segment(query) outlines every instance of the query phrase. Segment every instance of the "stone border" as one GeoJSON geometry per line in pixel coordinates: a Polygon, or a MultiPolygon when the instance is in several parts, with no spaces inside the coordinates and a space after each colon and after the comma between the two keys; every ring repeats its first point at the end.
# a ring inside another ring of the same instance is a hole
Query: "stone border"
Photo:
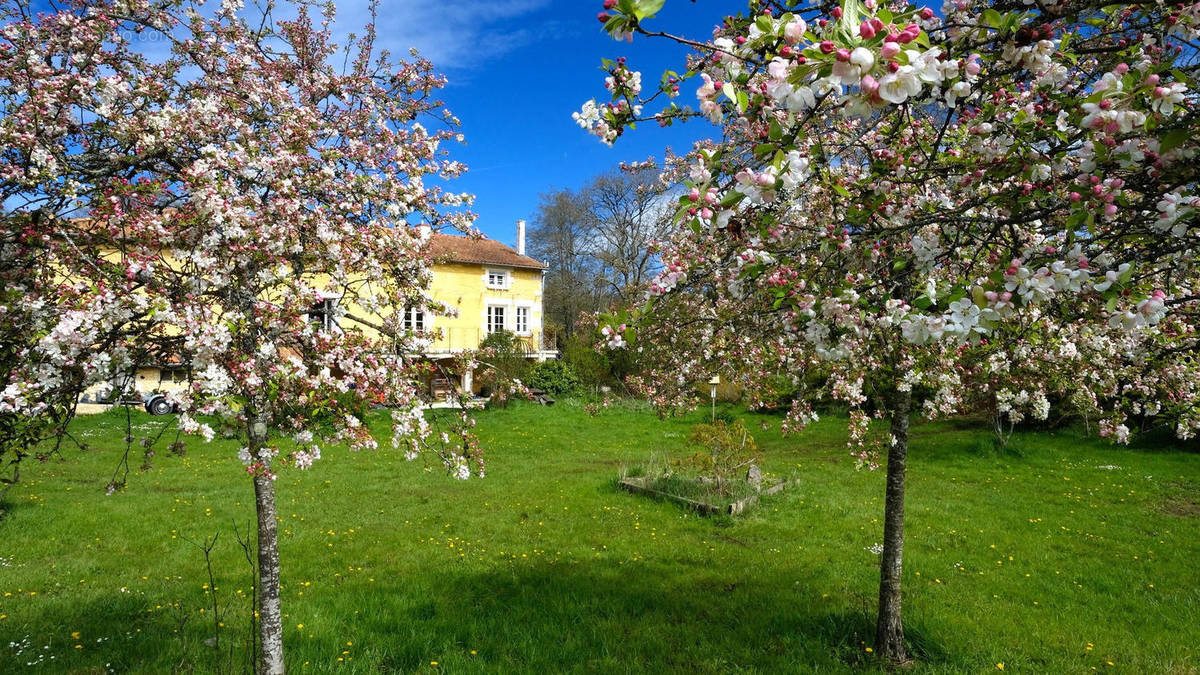
{"type": "Polygon", "coordinates": [[[755,503],[761,495],[773,495],[783,490],[790,483],[785,479],[781,479],[773,485],[764,488],[758,493],[749,496],[723,507],[671,494],[649,487],[651,479],[647,477],[621,478],[617,484],[622,488],[634,494],[641,494],[661,498],[678,503],[696,511],[703,515],[715,515],[720,514],[735,515],[743,513],[747,508],[755,503]]]}

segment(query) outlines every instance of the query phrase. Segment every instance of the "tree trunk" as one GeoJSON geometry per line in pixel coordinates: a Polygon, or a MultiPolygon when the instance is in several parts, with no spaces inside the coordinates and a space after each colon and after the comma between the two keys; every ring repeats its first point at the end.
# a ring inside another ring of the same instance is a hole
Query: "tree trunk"
{"type": "Polygon", "coordinates": [[[907,661],[901,614],[901,589],[904,534],[904,504],[909,415],[911,410],[911,392],[897,392],[892,405],[891,432],[895,442],[888,450],[884,532],[876,642],[876,649],[881,656],[890,661],[898,663],[907,661]]]}
{"type": "MultiPolygon", "coordinates": [[[[267,470],[257,472],[254,477],[258,548],[258,622],[261,650],[258,668],[260,675],[281,675],[285,673],[283,653],[279,558],[274,483],[270,474],[270,460],[262,460],[267,470]]],[[[266,445],[266,428],[264,423],[251,416],[249,449],[253,456],[258,456],[258,450],[266,445]]]]}

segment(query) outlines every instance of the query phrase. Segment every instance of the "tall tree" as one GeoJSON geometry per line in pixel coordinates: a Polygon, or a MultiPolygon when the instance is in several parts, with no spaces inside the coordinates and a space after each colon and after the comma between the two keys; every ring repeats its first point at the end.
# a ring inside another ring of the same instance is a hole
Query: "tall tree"
{"type": "Polygon", "coordinates": [[[293,18],[278,19],[269,4],[253,12],[227,1],[214,12],[187,0],[112,3],[79,1],[36,15],[25,0],[3,0],[0,5],[0,191],[22,229],[3,240],[6,270],[30,251],[45,250],[36,295],[23,296],[6,272],[1,299],[6,316],[39,315],[22,356],[36,366],[10,372],[4,391],[4,413],[39,412],[64,376],[83,387],[135,366],[143,345],[156,344],[189,362],[195,377],[188,387],[172,394],[183,430],[212,438],[209,415],[240,430],[258,516],[260,671],[284,672],[274,482],[283,459],[302,469],[319,459],[323,443],[346,442],[354,449],[377,447],[361,417],[369,403],[391,407],[394,445],[413,457],[428,447],[461,479],[470,475],[476,448],[468,437],[441,435],[430,443],[407,353],[415,351],[414,335],[403,326],[403,307],[429,304],[420,293],[430,274],[426,237],[406,219],[466,226],[464,218],[443,215],[442,206],[462,204],[463,197],[422,185],[424,176],[454,177],[463,167],[441,157],[440,143],[456,137],[452,118],[432,95],[443,82],[426,61],[397,62],[375,49],[372,24],[338,56],[331,38],[332,4],[322,5],[315,19],[308,3],[297,4],[293,18]],[[152,41],[171,49],[151,60],[136,47],[152,41]]]}
{"type": "Polygon", "coordinates": [[[601,311],[614,302],[627,303],[643,291],[646,284],[658,270],[657,244],[667,236],[673,214],[668,183],[664,183],[657,168],[648,162],[618,168],[595,177],[579,190],[561,189],[542,194],[534,220],[531,248],[534,255],[546,260],[549,267],[545,295],[546,310],[570,337],[581,313],[601,311]]]}
{"type": "Polygon", "coordinates": [[[804,367],[816,363],[828,374],[820,386],[801,391],[786,424],[798,429],[814,417],[812,402],[826,395],[850,405],[849,439],[862,465],[886,454],[887,473],[876,651],[893,662],[906,660],[901,604],[909,416],[945,416],[985,396],[1010,420],[1029,414],[1044,418],[1052,398],[1104,415],[1100,432],[1123,442],[1129,414],[1164,414],[1182,438],[1200,429],[1200,370],[1194,357],[1200,336],[1198,186],[1195,41],[1200,35],[1200,16],[1191,8],[1146,4],[1047,3],[1034,6],[970,0],[945,4],[942,17],[928,7],[850,0],[838,4],[751,0],[744,14],[725,17],[709,42],[647,29],[663,0],[620,0],[599,17],[613,37],[657,37],[694,47],[684,78],[697,78],[696,109],[674,103],[682,76],[666,72],[657,91],[642,94],[642,76],[620,61],[606,63],[611,102],[585,104],[576,119],[604,142],[611,143],[634,121],[706,119],[719,127],[720,140],[699,145],[674,168],[689,186],[651,295],[672,298],[646,316],[621,315],[603,330],[611,347],[641,338],[643,351],[658,344],[659,376],[645,383],[652,392],[666,392],[713,362],[739,369],[747,380],[761,375],[763,354],[804,386],[804,367]]]}
{"type": "Polygon", "coordinates": [[[567,338],[574,333],[576,321],[583,312],[597,312],[606,305],[609,293],[608,284],[596,260],[591,256],[592,226],[594,220],[589,213],[585,198],[580,192],[563,189],[541,194],[530,235],[530,251],[533,256],[546,262],[548,267],[543,300],[545,312],[567,338]]]}
{"type": "Polygon", "coordinates": [[[603,267],[613,295],[624,301],[630,300],[630,293],[639,293],[657,270],[657,258],[653,245],[665,238],[674,210],[666,194],[668,185],[661,180],[658,169],[652,164],[640,164],[604,174],[593,179],[583,191],[592,225],[589,246],[592,255],[603,267]]]}

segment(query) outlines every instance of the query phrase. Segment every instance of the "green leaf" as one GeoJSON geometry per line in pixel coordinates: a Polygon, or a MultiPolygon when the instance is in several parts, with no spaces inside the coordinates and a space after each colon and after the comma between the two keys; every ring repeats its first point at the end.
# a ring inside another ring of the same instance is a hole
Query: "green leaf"
{"type": "Polygon", "coordinates": [[[981,309],[986,308],[988,303],[986,298],[985,291],[982,286],[975,286],[971,293],[974,304],[981,309]]]}
{"type": "Polygon", "coordinates": [[[773,26],[770,17],[763,15],[759,15],[755,22],[758,29],[764,33],[769,34],[773,32],[773,26]]]}
{"type": "Polygon", "coordinates": [[[776,141],[781,140],[783,136],[783,130],[777,120],[771,119],[768,136],[771,140],[776,141]]]}
{"type": "Polygon", "coordinates": [[[720,204],[724,207],[732,206],[740,202],[746,196],[741,192],[731,191],[721,200],[720,204]]]}
{"type": "Polygon", "coordinates": [[[732,83],[728,82],[724,82],[722,89],[722,93],[731,101],[737,101],[737,93],[732,83]]]}
{"type": "Polygon", "coordinates": [[[997,10],[989,8],[982,13],[982,19],[994,28],[999,29],[1003,22],[1003,18],[997,10]]]}
{"type": "Polygon", "coordinates": [[[838,184],[835,184],[832,186],[834,191],[843,196],[850,199],[851,195],[850,192],[844,187],[838,184]]]}
{"type": "Polygon", "coordinates": [[[653,17],[661,10],[665,3],[665,0],[638,0],[634,13],[639,20],[653,17]]]}
{"type": "Polygon", "coordinates": [[[1172,130],[1160,138],[1160,153],[1164,154],[1180,146],[1192,136],[1189,130],[1172,130]]]}
{"type": "Polygon", "coordinates": [[[744,90],[739,90],[737,93],[737,105],[739,112],[744,113],[749,105],[749,100],[747,95],[744,90]]]}
{"type": "Polygon", "coordinates": [[[854,34],[854,30],[858,23],[858,17],[862,10],[862,5],[860,0],[842,0],[841,4],[842,16],[837,22],[836,28],[843,38],[848,41],[854,34]]]}

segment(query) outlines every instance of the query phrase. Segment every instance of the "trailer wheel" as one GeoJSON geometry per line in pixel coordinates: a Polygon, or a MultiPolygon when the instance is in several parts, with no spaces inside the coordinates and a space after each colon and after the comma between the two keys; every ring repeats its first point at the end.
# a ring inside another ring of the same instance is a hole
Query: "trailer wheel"
{"type": "Polygon", "coordinates": [[[173,412],[173,405],[163,396],[159,395],[151,398],[146,404],[146,408],[149,413],[153,415],[165,415],[173,412]]]}

